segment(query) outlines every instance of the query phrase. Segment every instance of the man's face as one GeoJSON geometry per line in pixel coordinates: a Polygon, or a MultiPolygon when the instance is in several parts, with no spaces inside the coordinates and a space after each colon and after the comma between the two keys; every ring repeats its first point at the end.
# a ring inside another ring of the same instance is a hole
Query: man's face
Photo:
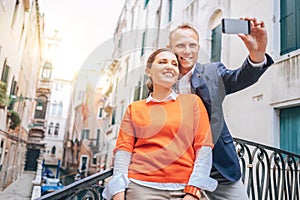
{"type": "Polygon", "coordinates": [[[170,39],[170,47],[172,50],[178,57],[181,67],[187,70],[190,70],[194,65],[197,61],[198,57],[198,53],[200,48],[197,35],[196,34],[193,30],[189,29],[177,29],[172,35],[170,39]]]}

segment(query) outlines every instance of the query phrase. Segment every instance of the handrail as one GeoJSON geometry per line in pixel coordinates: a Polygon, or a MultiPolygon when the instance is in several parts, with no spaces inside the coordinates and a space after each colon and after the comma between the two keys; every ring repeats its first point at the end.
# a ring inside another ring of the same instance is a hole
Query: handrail
{"type": "Polygon", "coordinates": [[[112,176],[113,172],[112,168],[97,173],[77,181],[69,185],[68,185],[61,189],[44,195],[41,197],[37,199],[40,200],[66,200],[77,199],[77,198],[74,197],[83,197],[78,199],[80,199],[84,199],[88,197],[94,197],[90,199],[102,199],[101,194],[103,189],[104,181],[108,177],[112,176]]]}
{"type": "Polygon", "coordinates": [[[291,200],[296,200],[300,199],[300,188],[299,190],[300,182],[300,155],[279,149],[249,141],[237,138],[234,138],[236,148],[240,161],[242,173],[242,180],[246,186],[249,198],[253,200],[257,199],[260,200],[274,200],[280,199],[291,200]]]}
{"type": "MultiPolygon", "coordinates": [[[[252,200],[275,200],[279,199],[284,200],[296,200],[300,199],[300,155],[272,147],[249,141],[237,138],[234,138],[235,147],[240,160],[242,175],[242,180],[247,189],[248,196],[252,200]]],[[[114,173],[112,168],[87,177],[71,184],[59,190],[42,196],[39,200],[56,200],[89,199],[103,199],[101,195],[105,184],[105,179],[109,178],[114,173]]]]}

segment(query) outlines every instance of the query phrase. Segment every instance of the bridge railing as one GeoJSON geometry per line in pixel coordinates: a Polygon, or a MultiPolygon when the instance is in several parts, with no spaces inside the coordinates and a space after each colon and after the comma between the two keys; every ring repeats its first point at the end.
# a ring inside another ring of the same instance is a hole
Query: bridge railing
{"type": "MultiPolygon", "coordinates": [[[[234,138],[235,143],[238,156],[239,156],[242,173],[242,179],[247,190],[248,195],[251,200],[300,200],[300,155],[291,153],[286,151],[249,141],[237,138],[234,138]]],[[[80,200],[89,199],[101,200],[103,199],[101,194],[103,190],[106,179],[113,175],[113,169],[108,169],[106,170],[92,175],[68,185],[62,189],[42,196],[38,200],[80,200]]]]}
{"type": "Polygon", "coordinates": [[[282,150],[268,146],[245,140],[235,138],[235,143],[240,162],[242,173],[242,180],[247,188],[247,192],[250,199],[255,200],[296,200],[300,199],[300,172],[299,174],[300,166],[300,155],[295,154],[282,150]]]}

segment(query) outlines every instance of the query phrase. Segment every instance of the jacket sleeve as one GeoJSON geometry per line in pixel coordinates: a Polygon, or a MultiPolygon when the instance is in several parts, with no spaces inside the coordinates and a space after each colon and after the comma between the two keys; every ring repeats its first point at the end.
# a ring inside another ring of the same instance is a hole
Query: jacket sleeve
{"type": "Polygon", "coordinates": [[[239,91],[248,87],[252,85],[258,81],[258,80],[262,75],[274,62],[271,57],[267,54],[265,54],[267,62],[261,67],[253,67],[249,62],[248,58],[246,59],[240,68],[233,70],[231,70],[227,68],[221,63],[217,63],[217,67],[219,75],[222,79],[225,87],[226,94],[230,94],[239,91]]]}

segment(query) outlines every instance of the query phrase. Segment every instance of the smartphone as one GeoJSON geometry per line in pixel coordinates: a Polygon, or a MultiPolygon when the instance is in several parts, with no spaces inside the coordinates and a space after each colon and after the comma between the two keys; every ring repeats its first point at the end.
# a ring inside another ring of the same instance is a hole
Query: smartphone
{"type": "Polygon", "coordinates": [[[222,32],[226,34],[241,34],[239,33],[246,34],[250,34],[251,30],[250,29],[250,21],[248,20],[233,19],[223,18],[222,21],[222,32]]]}

